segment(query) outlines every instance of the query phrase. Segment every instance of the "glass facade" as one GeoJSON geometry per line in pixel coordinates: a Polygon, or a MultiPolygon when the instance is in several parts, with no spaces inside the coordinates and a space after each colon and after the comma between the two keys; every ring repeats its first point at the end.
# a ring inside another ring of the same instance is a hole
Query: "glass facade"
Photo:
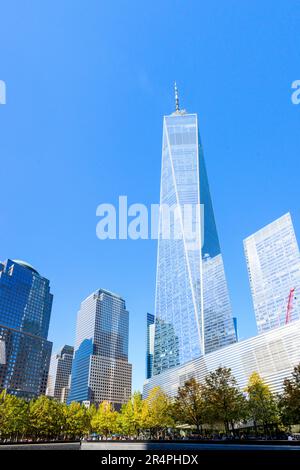
{"type": "Polygon", "coordinates": [[[97,403],[107,400],[117,407],[128,400],[131,394],[131,366],[128,362],[128,340],[129,314],[126,308],[124,300],[119,296],[103,289],[99,289],[82,302],[80,310],[78,314],[74,357],[71,378],[71,387],[68,399],[69,403],[73,401],[97,403]]]}
{"type": "Polygon", "coordinates": [[[68,395],[70,386],[72,365],[74,350],[73,346],[65,345],[59,352],[51,357],[50,367],[49,372],[46,395],[56,398],[59,402],[66,402],[68,395]]]}
{"type": "Polygon", "coordinates": [[[146,343],[147,341],[146,348],[146,379],[150,379],[152,375],[153,363],[154,341],[154,326],[155,318],[153,314],[147,313],[147,334],[146,343]]]}
{"type": "Polygon", "coordinates": [[[290,321],[300,319],[300,254],[290,214],[288,213],[268,225],[244,240],[244,246],[249,278],[258,331],[260,333],[276,328],[290,321]],[[290,310],[287,318],[288,305],[291,289],[294,289],[294,293],[291,299],[290,310]]]}
{"type": "Polygon", "coordinates": [[[10,393],[30,398],[45,393],[52,345],[47,339],[53,297],[50,291],[49,281],[43,277],[29,264],[19,260],[9,260],[0,264],[0,338],[5,346],[5,354],[4,363],[0,364],[0,389],[5,389],[10,393]]]}
{"type": "Polygon", "coordinates": [[[153,375],[159,374],[165,370],[185,363],[207,353],[234,342],[236,338],[223,263],[214,216],[201,144],[199,140],[197,115],[178,111],[169,116],[165,116],[163,124],[162,163],[161,177],[159,230],[155,306],[155,333],[153,367],[153,375]],[[189,220],[190,229],[188,233],[185,221],[187,205],[192,208],[189,220]],[[177,207],[173,218],[166,212],[165,207],[177,207]],[[165,231],[169,224],[171,236],[167,237],[165,231]],[[190,238],[191,231],[195,233],[194,239],[190,238]]]}
{"type": "Polygon", "coordinates": [[[178,387],[183,386],[187,380],[194,378],[200,383],[204,383],[206,375],[216,370],[219,366],[230,368],[234,377],[236,378],[239,388],[243,393],[247,385],[250,377],[253,372],[259,373],[263,380],[270,388],[273,393],[282,393],[284,379],[290,377],[294,367],[300,363],[300,321],[295,321],[248,339],[239,341],[182,365],[165,371],[161,374],[153,376],[144,383],[143,398],[146,398],[154,387],[159,387],[170,396],[176,396],[178,392],[178,387]]]}

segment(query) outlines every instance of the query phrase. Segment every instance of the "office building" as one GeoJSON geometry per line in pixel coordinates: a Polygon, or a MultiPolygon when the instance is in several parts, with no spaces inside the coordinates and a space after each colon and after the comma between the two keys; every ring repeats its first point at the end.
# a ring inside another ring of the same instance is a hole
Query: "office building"
{"type": "Polygon", "coordinates": [[[52,343],[47,340],[52,304],[52,296],[50,289],[49,280],[41,276],[36,269],[24,261],[7,259],[7,261],[0,263],[0,339],[2,346],[0,369],[0,389],[6,389],[8,393],[27,398],[31,398],[45,393],[52,347],[52,343]]]}
{"type": "Polygon", "coordinates": [[[66,403],[69,391],[71,378],[71,373],[74,350],[73,346],[64,345],[58,353],[53,355],[51,359],[48,380],[46,395],[56,398],[59,402],[66,403]]]}
{"type": "Polygon", "coordinates": [[[128,362],[128,340],[129,314],[126,308],[125,301],[118,295],[100,288],[84,300],[81,305],[77,318],[76,337],[71,378],[71,386],[67,403],[74,401],[98,404],[106,400],[112,403],[115,408],[119,409],[123,403],[127,402],[131,395],[132,366],[128,362]]]}
{"type": "Polygon", "coordinates": [[[185,363],[236,341],[236,337],[223,263],[216,226],[201,143],[199,139],[197,114],[190,114],[179,108],[178,92],[175,88],[176,111],[163,119],[162,166],[161,175],[159,229],[155,305],[155,329],[153,367],[153,375],[160,374],[164,371],[185,363]],[[174,213],[170,215],[170,211],[165,209],[175,208],[174,213]]]}
{"type": "Polygon", "coordinates": [[[146,349],[146,379],[150,379],[152,375],[153,363],[154,341],[154,332],[155,318],[153,314],[147,313],[147,328],[146,349]]]}
{"type": "Polygon", "coordinates": [[[249,278],[255,314],[258,332],[261,333],[273,329],[290,322],[300,319],[300,254],[290,214],[288,213],[255,233],[244,240],[244,246],[249,278]]]}

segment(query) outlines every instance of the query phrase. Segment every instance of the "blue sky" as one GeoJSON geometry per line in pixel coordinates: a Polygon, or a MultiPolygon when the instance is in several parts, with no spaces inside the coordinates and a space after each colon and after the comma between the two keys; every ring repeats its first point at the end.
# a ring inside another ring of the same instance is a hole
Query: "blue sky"
{"type": "Polygon", "coordinates": [[[81,301],[99,286],[119,293],[125,298],[130,314],[130,358],[134,367],[134,388],[141,388],[144,377],[145,317],[147,311],[153,312],[156,262],[156,241],[101,241],[96,238],[96,206],[102,202],[116,203],[119,195],[128,195],[128,202],[159,203],[162,124],[162,116],[173,111],[173,81],[177,80],[182,107],[198,114],[216,219],[234,311],[238,317],[240,337],[247,338],[256,332],[242,244],[244,238],[290,209],[298,235],[300,231],[299,184],[300,107],[291,103],[291,83],[300,77],[299,1],[235,0],[219,1],[181,0],[101,0],[30,0],[26,2],[0,0],[0,79],[5,80],[7,88],[7,104],[0,107],[0,166],[1,186],[0,209],[0,259],[13,258],[25,259],[51,280],[54,301],[49,335],[55,350],[63,344],[74,342],[76,315],[81,301]]]}

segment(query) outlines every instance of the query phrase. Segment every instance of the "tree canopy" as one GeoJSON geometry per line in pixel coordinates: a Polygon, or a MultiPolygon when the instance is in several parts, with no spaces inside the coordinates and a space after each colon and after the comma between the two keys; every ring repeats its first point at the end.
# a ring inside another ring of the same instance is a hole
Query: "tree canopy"
{"type": "Polygon", "coordinates": [[[105,437],[116,434],[138,438],[142,436],[164,437],[169,428],[175,429],[179,425],[186,425],[196,429],[200,434],[207,427],[211,429],[223,427],[226,433],[234,432],[238,425],[244,425],[244,421],[253,422],[255,427],[262,426],[267,433],[270,426],[300,424],[300,364],[294,370],[290,377],[284,380],[282,394],[277,398],[257,372],[252,373],[243,394],[239,388],[231,370],[225,367],[220,367],[207,375],[201,384],[194,378],[189,379],[183,386],[179,387],[175,397],[171,398],[159,387],[153,388],[144,400],[139,392],[135,392],[127,403],[122,406],[120,411],[116,411],[111,403],[104,401],[97,406],[91,405],[88,409],[82,404],[75,402],[67,405],[44,395],[29,401],[7,393],[4,389],[0,394],[0,440],[18,440],[28,437],[35,439],[78,439],[93,432],[105,437]]]}
{"type": "Polygon", "coordinates": [[[300,424],[300,364],[294,368],[291,378],[285,378],[283,386],[283,392],[279,400],[279,405],[281,416],[283,423],[288,425],[295,424],[300,424]]]}

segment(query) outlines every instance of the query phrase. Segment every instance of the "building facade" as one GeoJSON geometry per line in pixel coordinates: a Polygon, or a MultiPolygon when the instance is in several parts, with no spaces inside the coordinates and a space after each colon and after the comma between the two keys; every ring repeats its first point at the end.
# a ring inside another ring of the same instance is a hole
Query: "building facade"
{"type": "Polygon", "coordinates": [[[189,362],[184,365],[173,368],[153,377],[144,383],[143,398],[147,397],[151,389],[157,386],[161,387],[165,392],[171,396],[175,396],[179,386],[183,386],[186,381],[193,377],[199,382],[203,383],[206,375],[221,366],[231,368],[233,374],[237,381],[240,390],[244,391],[250,376],[254,371],[259,373],[265,383],[269,385],[272,392],[279,393],[283,390],[283,382],[286,377],[290,377],[294,367],[300,363],[300,321],[298,320],[273,330],[269,331],[248,339],[240,341],[189,362]]]}
{"type": "Polygon", "coordinates": [[[153,368],[153,376],[185,363],[236,341],[231,308],[210,193],[202,148],[198,131],[198,119],[196,114],[189,114],[179,108],[178,97],[176,89],[176,111],[163,119],[162,167],[161,172],[159,229],[155,305],[155,330],[153,368]],[[174,209],[170,216],[170,208],[174,209]]]}
{"type": "Polygon", "coordinates": [[[250,284],[258,332],[261,333],[278,327],[292,321],[300,319],[300,254],[290,214],[288,213],[255,233],[244,240],[244,247],[250,284]]]}
{"type": "Polygon", "coordinates": [[[72,364],[73,360],[74,348],[68,345],[64,345],[58,353],[53,355],[51,358],[47,387],[46,395],[56,398],[59,402],[66,403],[70,387],[71,375],[72,364]]]}
{"type": "Polygon", "coordinates": [[[45,393],[52,347],[52,343],[47,340],[53,297],[50,291],[49,280],[43,277],[30,265],[23,260],[8,260],[0,264],[0,340],[2,344],[2,360],[0,364],[0,389],[6,389],[9,393],[28,398],[32,398],[45,393]]]}
{"type": "Polygon", "coordinates": [[[146,379],[150,379],[152,375],[153,365],[154,342],[154,337],[155,319],[154,315],[150,313],[147,313],[147,327],[146,348],[146,379]]]}
{"type": "Polygon", "coordinates": [[[119,296],[103,289],[99,289],[83,301],[77,318],[76,339],[75,344],[71,378],[71,386],[67,403],[74,401],[98,404],[107,399],[117,409],[130,398],[131,394],[132,366],[128,362],[129,313],[126,309],[125,301],[119,296]]]}

